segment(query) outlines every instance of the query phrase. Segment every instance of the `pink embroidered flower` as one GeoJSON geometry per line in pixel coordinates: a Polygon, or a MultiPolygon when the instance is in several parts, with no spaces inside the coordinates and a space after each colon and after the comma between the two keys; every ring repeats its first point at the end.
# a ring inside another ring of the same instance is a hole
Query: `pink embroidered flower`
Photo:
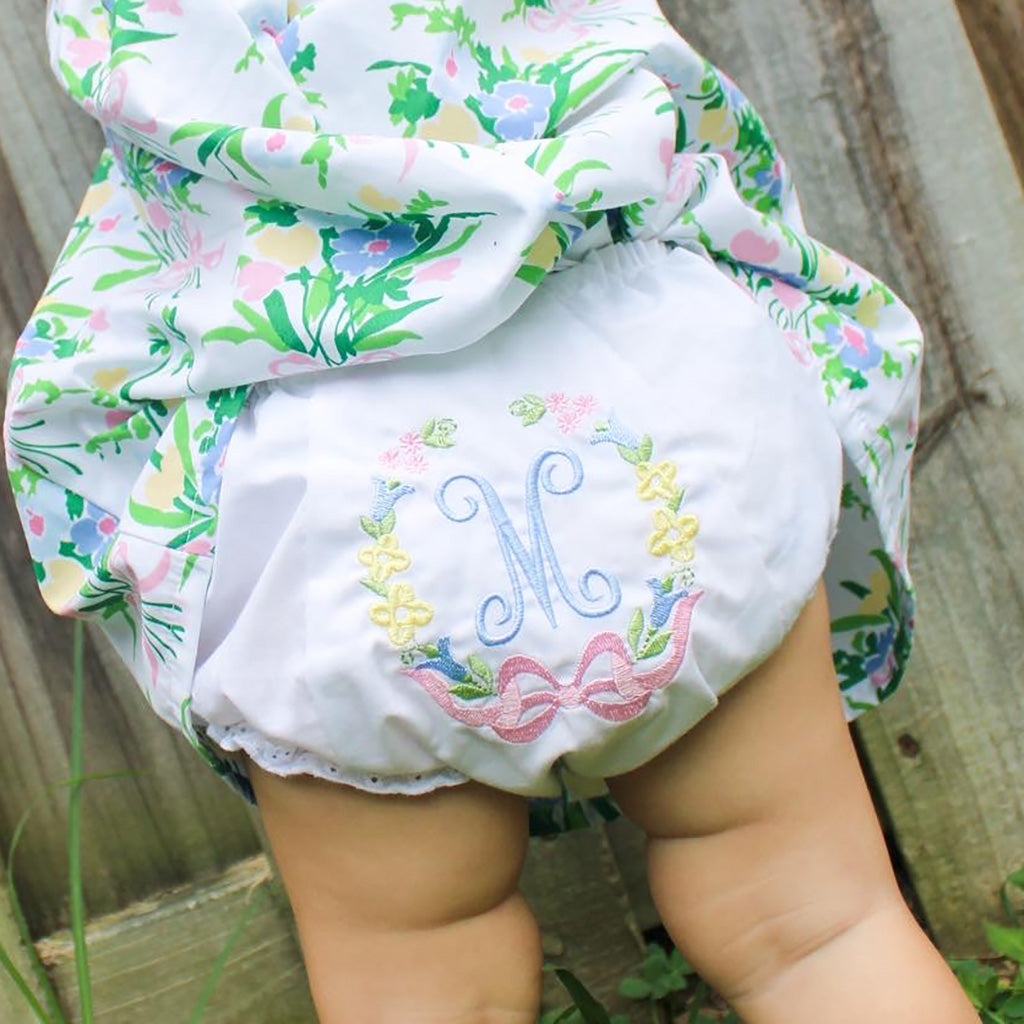
{"type": "Polygon", "coordinates": [[[422,448],[423,441],[421,435],[416,431],[409,431],[400,436],[399,443],[402,448],[418,451],[422,448]]]}
{"type": "Polygon", "coordinates": [[[578,410],[574,407],[570,407],[562,410],[556,415],[556,423],[560,431],[565,434],[568,434],[575,430],[582,418],[578,410]]]}
{"type": "Polygon", "coordinates": [[[574,405],[581,416],[586,416],[593,415],[597,410],[597,399],[592,394],[584,394],[577,397],[574,401],[574,405]]]}
{"type": "Polygon", "coordinates": [[[557,413],[564,409],[569,403],[568,397],[563,392],[554,392],[546,396],[545,403],[548,412],[557,413]]]}
{"type": "Polygon", "coordinates": [[[398,468],[401,462],[401,451],[397,448],[391,448],[381,453],[378,457],[378,461],[387,468],[393,469],[398,468]]]}
{"type": "Polygon", "coordinates": [[[426,471],[428,467],[428,463],[426,458],[422,451],[407,451],[404,455],[402,462],[405,469],[409,472],[415,474],[420,474],[426,471]]]}
{"type": "Polygon", "coordinates": [[[285,275],[284,269],[276,264],[264,261],[251,261],[241,268],[238,273],[238,284],[243,289],[242,298],[247,302],[255,302],[262,301],[266,296],[283,282],[285,275]]]}

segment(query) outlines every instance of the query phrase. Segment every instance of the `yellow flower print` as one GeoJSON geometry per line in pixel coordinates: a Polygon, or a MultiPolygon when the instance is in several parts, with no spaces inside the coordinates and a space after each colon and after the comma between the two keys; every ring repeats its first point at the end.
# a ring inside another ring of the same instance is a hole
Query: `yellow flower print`
{"type": "Polygon", "coordinates": [[[648,541],[648,550],[656,556],[670,555],[675,562],[688,562],[694,558],[694,539],[699,529],[699,518],[692,514],[680,515],[666,508],[659,508],[653,513],[654,530],[648,541]]]}
{"type": "Polygon", "coordinates": [[[375,544],[362,547],[358,553],[358,561],[369,568],[368,576],[372,582],[382,584],[393,574],[407,569],[411,563],[409,555],[399,547],[397,539],[391,534],[384,534],[375,544]]]}
{"type": "Polygon", "coordinates": [[[641,463],[636,466],[636,471],[638,482],[636,491],[638,496],[645,501],[653,500],[659,498],[670,500],[676,495],[675,481],[676,467],[670,460],[665,460],[653,466],[646,463],[641,463]]]}
{"type": "Polygon", "coordinates": [[[433,618],[434,614],[432,606],[416,599],[413,587],[407,582],[392,583],[389,588],[386,602],[373,605],[369,613],[371,621],[375,624],[386,628],[390,641],[397,646],[403,646],[415,640],[415,628],[428,624],[433,618]]]}

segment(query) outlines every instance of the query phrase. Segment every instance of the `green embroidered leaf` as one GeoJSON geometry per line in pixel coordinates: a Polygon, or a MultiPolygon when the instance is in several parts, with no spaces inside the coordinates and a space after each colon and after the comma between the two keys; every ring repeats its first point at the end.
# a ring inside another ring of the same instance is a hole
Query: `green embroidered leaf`
{"type": "Polygon", "coordinates": [[[396,514],[394,508],[391,508],[379,523],[379,527],[381,535],[390,533],[394,530],[396,523],[396,514]]]}
{"type": "Polygon", "coordinates": [[[378,524],[373,520],[366,516],[360,516],[360,525],[364,532],[374,539],[378,539],[382,532],[378,524]]]}
{"type": "Polygon", "coordinates": [[[467,659],[467,664],[474,674],[483,679],[489,684],[493,684],[493,676],[490,667],[480,657],[475,654],[470,654],[467,659]]]}
{"type": "Polygon", "coordinates": [[[638,449],[638,454],[641,462],[649,462],[653,454],[653,441],[650,435],[644,435],[638,449]]]}
{"type": "Polygon", "coordinates": [[[449,417],[437,419],[430,419],[421,430],[421,438],[426,445],[436,448],[449,448],[455,446],[454,434],[457,428],[457,422],[449,417]]]}
{"type": "Polygon", "coordinates": [[[631,618],[628,630],[627,639],[634,656],[637,656],[637,646],[644,627],[644,617],[642,609],[637,608],[631,618]]]}
{"type": "Polygon", "coordinates": [[[368,578],[364,578],[359,581],[365,587],[382,598],[387,598],[387,588],[381,584],[374,581],[368,578]]]}
{"type": "Polygon", "coordinates": [[[680,488],[677,488],[667,503],[669,509],[673,512],[677,513],[681,507],[684,495],[684,490],[680,488]]]}
{"type": "Polygon", "coordinates": [[[482,698],[490,696],[493,692],[491,688],[479,686],[469,683],[460,683],[449,688],[448,692],[452,695],[465,700],[470,700],[482,698]]]}
{"type": "Polygon", "coordinates": [[[543,398],[535,394],[527,394],[522,397],[511,402],[508,408],[511,414],[520,418],[524,426],[530,426],[541,420],[546,414],[547,410],[543,398]]]}
{"type": "Polygon", "coordinates": [[[634,449],[621,445],[617,445],[617,449],[621,457],[630,464],[636,465],[643,461],[638,454],[639,449],[634,449]]]}
{"type": "Polygon", "coordinates": [[[639,656],[642,660],[654,657],[662,653],[666,648],[671,638],[671,632],[662,632],[651,638],[645,645],[639,656]]]}

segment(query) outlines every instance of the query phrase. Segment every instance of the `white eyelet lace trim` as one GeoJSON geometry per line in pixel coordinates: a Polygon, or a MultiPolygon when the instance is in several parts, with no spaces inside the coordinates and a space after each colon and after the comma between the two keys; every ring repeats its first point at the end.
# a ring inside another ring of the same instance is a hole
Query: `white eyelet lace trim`
{"type": "Polygon", "coordinates": [[[468,781],[467,776],[451,767],[413,774],[393,775],[356,773],[333,764],[322,757],[300,748],[278,744],[246,725],[222,726],[211,724],[205,727],[206,735],[226,752],[244,750],[254,762],[269,773],[280,776],[307,774],[329,781],[341,783],[369,792],[409,795],[421,795],[439,788],[457,785],[468,781]]]}

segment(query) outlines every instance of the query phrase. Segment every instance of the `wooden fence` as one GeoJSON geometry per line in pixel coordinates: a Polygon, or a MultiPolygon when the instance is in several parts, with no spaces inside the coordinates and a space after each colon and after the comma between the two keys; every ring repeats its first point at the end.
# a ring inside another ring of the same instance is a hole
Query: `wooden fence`
{"type": "MultiPolygon", "coordinates": [[[[999,918],[998,887],[1007,872],[1024,864],[1024,533],[1024,206],[1020,175],[1024,170],[1024,0],[961,0],[959,13],[954,0],[673,0],[662,7],[688,38],[739,81],[769,120],[796,171],[812,233],[879,273],[919,312],[929,337],[920,455],[916,470],[913,563],[920,599],[918,644],[908,679],[895,699],[857,725],[858,740],[896,856],[932,934],[949,955],[984,952],[982,920],[999,918]]],[[[287,905],[270,877],[255,818],[150,711],[103,638],[87,632],[86,771],[131,773],[87,786],[83,843],[99,1021],[182,1022],[222,941],[244,907],[252,916],[205,1019],[214,1023],[313,1021],[287,905]]],[[[8,490],[0,487],[0,843],[5,847],[26,807],[34,808],[15,865],[17,885],[39,947],[70,1003],[74,988],[67,924],[64,802],[51,791],[68,773],[71,632],[40,601],[8,490]]],[[[95,127],[60,94],[45,61],[40,0],[7,0],[0,49],[0,380],[87,184],[101,142],[95,127]]],[[[533,843],[525,887],[541,918],[548,958],[571,966],[620,1012],[629,1009],[613,997],[617,981],[638,960],[641,931],[657,922],[643,883],[640,842],[627,824],[533,843]]],[[[0,1019],[16,1024],[29,1018],[0,977],[0,1019]]],[[[12,939],[9,910],[0,894],[0,942],[12,939]]]]}

